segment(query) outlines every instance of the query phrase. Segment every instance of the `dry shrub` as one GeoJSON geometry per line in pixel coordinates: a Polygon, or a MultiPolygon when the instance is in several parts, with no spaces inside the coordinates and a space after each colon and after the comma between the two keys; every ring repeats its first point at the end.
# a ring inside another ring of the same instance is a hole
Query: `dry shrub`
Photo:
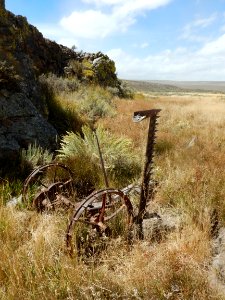
{"type": "Polygon", "coordinates": [[[42,85],[46,85],[51,91],[53,93],[58,95],[62,93],[70,93],[78,90],[80,86],[80,82],[75,78],[73,78],[59,77],[54,74],[50,73],[51,74],[45,75],[44,74],[39,77],[39,80],[42,85]]]}
{"type": "Polygon", "coordinates": [[[68,99],[70,94],[74,91],[78,89],[79,85],[77,85],[76,79],[71,79],[59,77],[51,73],[49,76],[44,75],[40,76],[39,80],[42,91],[43,98],[43,102],[46,105],[47,109],[46,113],[48,121],[55,127],[59,135],[65,134],[68,131],[72,131],[76,132],[79,131],[83,123],[82,119],[79,115],[77,111],[77,106],[75,102],[68,99]]]}
{"type": "Polygon", "coordinates": [[[78,112],[82,115],[85,115],[89,120],[94,121],[99,118],[110,117],[116,116],[115,115],[115,108],[113,102],[113,97],[111,93],[106,89],[102,87],[98,86],[90,85],[89,86],[85,86],[81,87],[78,91],[72,94],[71,97],[75,103],[76,103],[78,112]]]}
{"type": "Polygon", "coordinates": [[[108,116],[113,117],[115,114],[115,109],[113,103],[113,95],[105,88],[94,85],[78,84],[77,79],[58,77],[55,75],[51,74],[47,76],[44,75],[39,78],[40,84],[42,88],[43,98],[43,102],[46,104],[47,110],[46,114],[49,122],[54,126],[60,135],[66,134],[67,131],[80,132],[82,125],[87,122],[93,122],[100,118],[108,116]]]}
{"type": "Polygon", "coordinates": [[[37,166],[43,165],[49,163],[53,160],[53,153],[52,153],[46,149],[44,149],[40,146],[35,143],[34,144],[30,144],[28,145],[28,149],[22,149],[20,155],[20,172],[27,175],[24,176],[26,177],[30,174],[33,169],[39,167],[37,166]]]}
{"type": "MultiPolygon", "coordinates": [[[[78,134],[70,133],[63,138],[59,152],[58,158],[59,158],[72,167],[74,175],[74,180],[77,185],[80,184],[83,189],[85,194],[86,187],[96,187],[104,186],[103,180],[103,176],[101,168],[98,148],[94,132],[89,127],[85,126],[82,129],[82,136],[78,134]]],[[[97,127],[96,131],[99,141],[107,173],[111,184],[119,187],[123,187],[133,181],[136,177],[140,175],[140,167],[139,160],[135,152],[129,139],[122,137],[116,137],[101,127],[97,127]]]]}

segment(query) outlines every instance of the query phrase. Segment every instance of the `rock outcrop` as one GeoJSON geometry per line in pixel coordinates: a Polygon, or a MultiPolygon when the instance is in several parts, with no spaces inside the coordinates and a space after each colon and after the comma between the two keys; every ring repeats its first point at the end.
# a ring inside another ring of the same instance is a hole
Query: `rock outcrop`
{"type": "Polygon", "coordinates": [[[5,0],[0,0],[0,9],[5,9],[5,0]]]}
{"type": "MultiPolygon", "coordinates": [[[[0,167],[8,160],[13,159],[17,156],[21,148],[27,148],[30,143],[36,143],[45,148],[54,150],[57,146],[56,142],[57,132],[53,125],[48,122],[49,109],[43,89],[38,79],[41,74],[52,73],[58,76],[67,76],[70,78],[74,76],[81,82],[89,82],[100,85],[105,87],[109,86],[115,90],[117,94],[121,94],[121,82],[117,79],[115,64],[108,56],[100,52],[94,54],[75,51],[44,38],[42,34],[33,26],[28,23],[26,18],[22,16],[16,16],[5,9],[5,0],[0,0],[0,167]]],[[[0,168],[0,177],[2,176],[1,167],[0,168]]]]}
{"type": "MultiPolygon", "coordinates": [[[[38,81],[39,74],[51,72],[60,75],[64,73],[64,68],[71,58],[76,59],[76,53],[73,51],[56,43],[43,38],[42,34],[33,26],[29,25],[25,17],[15,15],[5,9],[5,0],[0,0],[0,166],[4,164],[17,156],[21,148],[27,148],[28,144],[36,142],[44,148],[56,149],[56,142],[57,132],[53,126],[48,122],[48,113],[38,81]]],[[[2,176],[2,171],[0,167],[0,176],[2,176]]]]}

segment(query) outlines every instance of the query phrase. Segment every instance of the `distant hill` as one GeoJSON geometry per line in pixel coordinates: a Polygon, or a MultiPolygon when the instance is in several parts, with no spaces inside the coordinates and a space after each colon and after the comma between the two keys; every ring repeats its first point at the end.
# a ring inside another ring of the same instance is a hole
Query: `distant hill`
{"type": "Polygon", "coordinates": [[[126,80],[124,80],[129,86],[138,91],[149,93],[150,92],[154,92],[152,93],[159,92],[220,92],[224,93],[225,91],[225,80],[224,82],[220,81],[163,81],[159,80],[151,81],[126,80]]]}

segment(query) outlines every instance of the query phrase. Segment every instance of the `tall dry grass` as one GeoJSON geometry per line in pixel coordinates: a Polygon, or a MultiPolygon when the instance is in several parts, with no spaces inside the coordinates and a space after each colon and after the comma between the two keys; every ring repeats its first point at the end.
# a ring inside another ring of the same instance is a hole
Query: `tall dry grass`
{"type": "Polygon", "coordinates": [[[189,210],[193,213],[194,208],[198,209],[202,204],[202,209],[209,210],[217,206],[222,222],[224,222],[224,195],[225,191],[223,184],[225,178],[223,172],[225,160],[224,148],[225,144],[224,132],[225,120],[224,116],[225,104],[221,95],[201,94],[196,94],[192,95],[168,96],[157,97],[151,96],[133,101],[118,100],[117,108],[120,113],[112,121],[108,118],[100,121],[104,126],[116,134],[123,134],[131,138],[136,146],[144,153],[144,149],[146,142],[146,134],[148,127],[147,120],[138,124],[132,122],[132,116],[134,111],[154,108],[158,108],[162,109],[160,116],[157,136],[155,166],[155,175],[160,184],[160,188],[157,195],[157,201],[162,204],[174,206],[182,210],[189,210]]]}
{"type": "Polygon", "coordinates": [[[212,255],[211,228],[211,213],[216,209],[219,217],[220,225],[224,226],[225,216],[224,200],[225,192],[224,183],[225,179],[224,170],[225,159],[224,150],[225,146],[224,131],[225,121],[224,117],[225,103],[220,95],[197,95],[141,97],[135,100],[117,100],[116,104],[118,113],[113,119],[107,118],[100,122],[116,135],[125,135],[133,139],[135,145],[140,152],[140,156],[144,154],[147,126],[147,120],[137,125],[131,122],[132,111],[155,108],[162,108],[158,129],[157,150],[155,160],[155,177],[159,184],[155,200],[149,207],[149,211],[166,212],[179,216],[180,224],[175,229],[167,233],[161,241],[134,241],[134,245],[128,247],[122,238],[106,241],[107,247],[101,252],[87,261],[76,255],[72,258],[67,256],[64,246],[64,232],[68,219],[68,215],[38,215],[34,212],[4,206],[6,194],[9,199],[10,188],[2,188],[0,211],[0,299],[147,299],[225,299],[224,295],[220,294],[216,283],[210,281],[212,255]]]}

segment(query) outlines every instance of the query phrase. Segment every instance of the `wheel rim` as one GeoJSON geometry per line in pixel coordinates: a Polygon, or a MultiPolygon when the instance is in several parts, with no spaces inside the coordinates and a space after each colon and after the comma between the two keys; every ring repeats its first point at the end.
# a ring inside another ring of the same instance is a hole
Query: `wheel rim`
{"type": "Polygon", "coordinates": [[[37,206],[38,201],[45,196],[51,201],[54,200],[53,193],[60,193],[62,190],[66,191],[72,195],[74,194],[73,188],[72,177],[72,172],[66,165],[59,163],[51,163],[34,169],[26,179],[23,186],[22,195],[22,199],[23,203],[30,207],[32,203],[37,206]],[[59,181],[60,176],[64,179],[59,181]],[[57,188],[59,189],[57,192],[57,188]]]}
{"type": "Polygon", "coordinates": [[[88,226],[91,228],[95,228],[100,234],[105,233],[107,229],[111,229],[108,225],[112,226],[112,220],[116,219],[121,212],[125,212],[125,215],[123,221],[126,225],[126,231],[131,229],[133,222],[133,207],[127,195],[126,195],[120,190],[108,188],[94,192],[77,205],[74,211],[67,228],[66,235],[66,242],[67,248],[70,254],[74,253],[73,252],[73,233],[76,226],[74,225],[80,224],[88,226]]]}

